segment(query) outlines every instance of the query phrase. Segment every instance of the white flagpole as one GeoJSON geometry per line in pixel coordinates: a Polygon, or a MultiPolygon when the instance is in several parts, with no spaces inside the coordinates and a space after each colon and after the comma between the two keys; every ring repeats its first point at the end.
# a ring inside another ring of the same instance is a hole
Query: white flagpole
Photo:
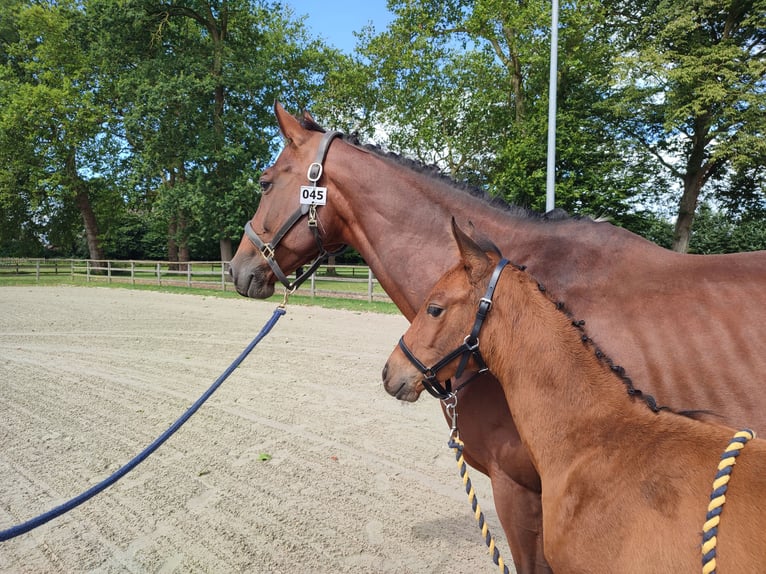
{"type": "Polygon", "coordinates": [[[557,69],[558,35],[558,18],[559,7],[558,0],[552,0],[551,48],[550,63],[549,90],[548,128],[547,151],[546,196],[546,212],[555,209],[555,167],[556,145],[557,69]]]}

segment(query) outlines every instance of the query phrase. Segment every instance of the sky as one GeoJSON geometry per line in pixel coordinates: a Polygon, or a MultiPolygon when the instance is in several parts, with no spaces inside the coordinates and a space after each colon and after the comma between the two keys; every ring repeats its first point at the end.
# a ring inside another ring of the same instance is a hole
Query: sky
{"type": "Polygon", "coordinates": [[[350,54],[354,52],[356,40],[353,32],[358,32],[366,25],[372,22],[377,33],[383,32],[394,16],[387,10],[386,0],[287,0],[283,2],[294,9],[296,16],[306,15],[305,24],[313,36],[320,37],[328,44],[344,52],[350,54]]]}

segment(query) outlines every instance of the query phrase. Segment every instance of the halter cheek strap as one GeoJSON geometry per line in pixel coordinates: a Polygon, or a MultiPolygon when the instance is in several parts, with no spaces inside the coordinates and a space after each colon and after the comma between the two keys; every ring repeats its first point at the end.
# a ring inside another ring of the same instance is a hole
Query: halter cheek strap
{"type": "MultiPolygon", "coordinates": [[[[339,250],[328,252],[325,248],[318,229],[317,206],[313,205],[301,204],[275,234],[269,243],[262,241],[252,228],[250,221],[245,224],[244,232],[247,237],[259,250],[276,276],[289,292],[298,288],[306,279],[310,277],[326,258],[343,252],[348,246],[342,246],[339,250]],[[308,214],[308,225],[314,235],[318,250],[318,255],[303,273],[292,282],[288,280],[275,258],[275,251],[280,242],[298,221],[308,214]]],[[[330,131],[322,135],[315,160],[308,168],[307,177],[313,187],[323,175],[323,164],[333,139],[341,135],[339,131],[330,131]]]]}
{"type": "Polygon", "coordinates": [[[479,350],[479,333],[492,305],[493,296],[502,271],[509,262],[506,258],[502,258],[495,267],[484,296],[479,303],[474,323],[470,333],[464,339],[462,344],[441,359],[431,367],[427,367],[413,354],[404,341],[403,335],[400,339],[398,345],[408,359],[424,377],[422,381],[424,388],[433,396],[442,400],[448,398],[452,392],[451,379],[445,382],[446,387],[439,383],[437,376],[438,372],[457,357],[461,357],[454,378],[458,379],[462,376],[469,359],[473,356],[479,367],[478,373],[487,372],[488,368],[479,350]]]}

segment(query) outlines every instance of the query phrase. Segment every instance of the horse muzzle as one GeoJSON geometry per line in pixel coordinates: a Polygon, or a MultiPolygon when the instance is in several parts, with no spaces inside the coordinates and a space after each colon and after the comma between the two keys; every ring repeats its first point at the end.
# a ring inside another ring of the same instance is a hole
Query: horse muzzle
{"type": "Polygon", "coordinates": [[[230,265],[229,271],[231,278],[238,293],[243,296],[256,299],[265,299],[273,295],[275,290],[275,279],[271,274],[268,265],[260,257],[253,257],[252,260],[261,259],[261,261],[239,262],[236,255],[230,265]]]}
{"type": "Polygon", "coordinates": [[[399,400],[407,402],[413,402],[417,401],[423,388],[419,384],[422,378],[419,373],[406,374],[402,373],[397,376],[394,373],[395,369],[389,366],[390,361],[383,367],[382,377],[385,390],[392,396],[399,400]]]}

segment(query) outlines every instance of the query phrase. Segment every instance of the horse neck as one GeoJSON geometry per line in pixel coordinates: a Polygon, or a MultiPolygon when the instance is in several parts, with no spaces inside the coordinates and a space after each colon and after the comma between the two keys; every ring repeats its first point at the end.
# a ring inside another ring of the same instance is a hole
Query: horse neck
{"type": "Polygon", "coordinates": [[[524,273],[516,272],[512,276],[503,278],[498,286],[493,307],[480,335],[482,353],[491,371],[500,382],[517,428],[541,476],[561,474],[575,460],[594,449],[611,448],[615,436],[634,436],[639,427],[642,437],[667,430],[666,425],[657,423],[657,417],[642,400],[629,397],[622,381],[604,362],[597,358],[590,342],[584,342],[582,332],[572,325],[572,320],[555,306],[524,273]]]}
{"type": "Polygon", "coordinates": [[[349,145],[343,145],[343,153],[330,157],[337,167],[327,171],[328,177],[340,193],[336,206],[344,224],[341,228],[342,241],[357,249],[370,267],[384,290],[408,319],[412,320],[434,283],[457,259],[457,250],[451,247],[454,243],[450,234],[449,218],[454,215],[462,225],[470,220],[479,223],[483,232],[510,235],[507,216],[481,200],[455,189],[449,183],[394,163],[375,154],[349,145]]]}

